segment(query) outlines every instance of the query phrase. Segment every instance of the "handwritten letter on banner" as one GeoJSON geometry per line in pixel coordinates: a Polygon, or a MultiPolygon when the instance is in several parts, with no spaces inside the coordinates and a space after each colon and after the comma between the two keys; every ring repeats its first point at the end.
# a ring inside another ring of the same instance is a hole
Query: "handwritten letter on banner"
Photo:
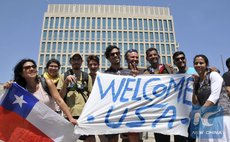
{"type": "Polygon", "coordinates": [[[98,72],[93,89],[80,117],[77,122],[79,126],[75,128],[75,133],[86,134],[109,134],[129,132],[140,132],[149,131],[167,134],[171,134],[187,136],[187,130],[189,122],[189,115],[192,103],[193,80],[191,75],[180,74],[172,75],[144,75],[135,77],[129,76],[113,75],[101,73],[98,72]]]}

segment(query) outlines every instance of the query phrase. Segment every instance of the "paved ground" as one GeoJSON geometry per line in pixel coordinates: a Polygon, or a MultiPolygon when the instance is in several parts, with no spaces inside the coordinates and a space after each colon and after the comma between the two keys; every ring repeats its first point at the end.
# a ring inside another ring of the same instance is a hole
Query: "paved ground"
{"type": "MultiPolygon", "coordinates": [[[[143,142],[155,142],[155,141],[154,137],[153,132],[147,132],[149,133],[144,133],[143,136],[143,142]]],[[[99,138],[97,136],[96,138],[96,142],[100,142],[99,138]]],[[[173,137],[171,137],[171,142],[173,142],[173,137]]],[[[80,140],[79,140],[76,142],[84,142],[80,140]]],[[[119,137],[119,142],[121,142],[121,140],[119,137]]]]}

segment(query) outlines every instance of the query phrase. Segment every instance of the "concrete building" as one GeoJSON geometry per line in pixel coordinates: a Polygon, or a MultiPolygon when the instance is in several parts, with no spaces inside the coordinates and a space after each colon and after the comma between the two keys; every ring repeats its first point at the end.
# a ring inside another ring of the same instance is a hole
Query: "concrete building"
{"type": "Polygon", "coordinates": [[[90,5],[68,4],[50,4],[44,15],[44,20],[42,30],[39,55],[38,59],[39,75],[43,72],[47,61],[52,58],[58,59],[62,65],[61,70],[62,73],[70,68],[69,59],[74,52],[79,52],[82,54],[84,61],[82,68],[84,71],[88,71],[86,60],[89,54],[99,55],[101,67],[99,71],[104,71],[110,65],[104,56],[104,52],[107,46],[111,44],[116,45],[121,49],[122,61],[122,66],[125,67],[127,66],[123,56],[126,51],[130,49],[136,49],[139,53],[139,67],[144,67],[148,66],[145,55],[145,51],[150,47],[154,47],[157,48],[161,56],[161,62],[172,64],[172,55],[178,48],[175,35],[173,18],[168,7],[133,6],[115,5],[90,5]]]}

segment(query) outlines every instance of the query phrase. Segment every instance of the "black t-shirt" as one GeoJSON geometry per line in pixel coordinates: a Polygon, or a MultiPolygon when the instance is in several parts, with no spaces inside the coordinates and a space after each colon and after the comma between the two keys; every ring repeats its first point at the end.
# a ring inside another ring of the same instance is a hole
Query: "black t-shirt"
{"type": "Polygon", "coordinates": [[[229,72],[226,72],[223,74],[223,78],[226,86],[230,86],[230,71],[227,71],[229,72]]]}

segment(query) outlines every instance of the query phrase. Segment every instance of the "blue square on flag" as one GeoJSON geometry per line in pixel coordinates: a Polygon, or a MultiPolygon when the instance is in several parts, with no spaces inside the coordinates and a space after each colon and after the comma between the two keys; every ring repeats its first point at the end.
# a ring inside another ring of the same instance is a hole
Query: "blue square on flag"
{"type": "Polygon", "coordinates": [[[26,91],[18,85],[14,83],[13,82],[11,89],[9,89],[9,90],[4,99],[4,100],[1,105],[6,109],[14,112],[21,116],[21,117],[26,118],[32,109],[33,107],[38,101],[39,100],[34,97],[31,97],[32,94],[26,91]]]}
{"type": "Polygon", "coordinates": [[[191,118],[190,129],[190,133],[191,137],[195,138],[204,139],[218,139],[223,137],[223,108],[219,106],[202,107],[194,106],[190,116],[191,118]]]}

